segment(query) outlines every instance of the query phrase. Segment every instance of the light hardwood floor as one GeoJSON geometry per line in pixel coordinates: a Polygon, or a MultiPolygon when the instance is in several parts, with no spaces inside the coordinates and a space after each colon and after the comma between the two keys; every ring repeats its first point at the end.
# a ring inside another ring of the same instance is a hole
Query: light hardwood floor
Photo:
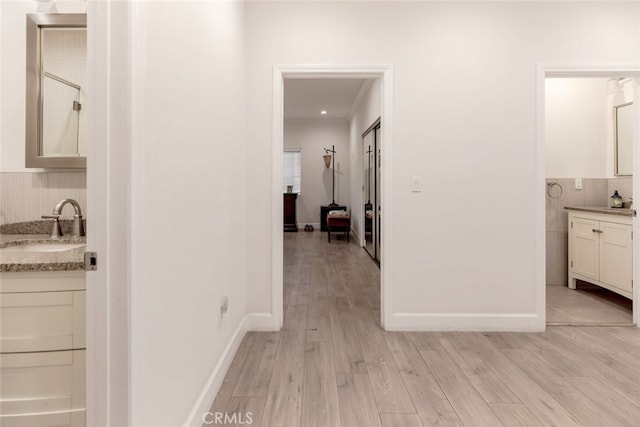
{"type": "Polygon", "coordinates": [[[577,289],[573,290],[565,286],[547,286],[546,290],[547,304],[547,324],[584,325],[632,325],[632,301],[607,289],[579,281],[577,289]]]}
{"type": "Polygon", "coordinates": [[[419,426],[639,426],[640,416],[640,330],[629,327],[549,327],[545,333],[419,333],[385,332],[380,327],[379,270],[361,248],[337,239],[327,244],[325,233],[285,233],[285,323],[282,331],[275,333],[247,333],[210,411],[230,415],[251,412],[252,426],[404,427],[419,426]]]}

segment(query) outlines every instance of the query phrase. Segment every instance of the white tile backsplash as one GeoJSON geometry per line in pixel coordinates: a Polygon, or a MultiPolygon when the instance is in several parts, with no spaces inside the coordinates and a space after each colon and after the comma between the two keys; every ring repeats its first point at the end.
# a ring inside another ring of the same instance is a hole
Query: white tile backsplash
{"type": "Polygon", "coordinates": [[[610,196],[617,190],[619,194],[623,199],[623,201],[629,201],[633,193],[632,188],[632,177],[620,177],[616,178],[612,178],[608,180],[607,197],[607,207],[610,202],[610,196]]]}
{"type": "MultiPolygon", "coordinates": [[[[0,176],[0,224],[38,220],[41,216],[50,214],[59,201],[66,198],[76,199],[85,214],[86,210],[86,172],[40,172],[36,173],[10,172],[2,172],[0,176]]],[[[72,207],[65,207],[62,218],[69,218],[73,216],[72,207]]]]}
{"type": "Polygon", "coordinates": [[[585,206],[607,206],[608,200],[607,196],[608,192],[608,183],[606,179],[583,179],[584,193],[584,200],[585,206]]]}

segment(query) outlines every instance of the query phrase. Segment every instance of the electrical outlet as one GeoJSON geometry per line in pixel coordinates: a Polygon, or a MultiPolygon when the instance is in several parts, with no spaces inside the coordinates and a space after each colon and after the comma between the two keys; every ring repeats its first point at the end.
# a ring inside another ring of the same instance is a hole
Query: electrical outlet
{"type": "Polygon", "coordinates": [[[220,301],[220,306],[221,314],[223,314],[223,315],[228,311],[229,301],[229,300],[228,296],[223,296],[220,301]]]}
{"type": "Polygon", "coordinates": [[[575,178],[575,190],[582,190],[583,188],[582,179],[580,178],[575,178]]]}

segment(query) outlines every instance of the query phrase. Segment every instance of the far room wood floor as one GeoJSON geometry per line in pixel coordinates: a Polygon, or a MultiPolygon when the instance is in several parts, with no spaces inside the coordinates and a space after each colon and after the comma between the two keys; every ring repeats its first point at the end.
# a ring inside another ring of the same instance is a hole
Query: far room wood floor
{"type": "Polygon", "coordinates": [[[632,325],[632,301],[616,293],[589,283],[578,281],[577,289],[573,290],[565,286],[546,286],[547,312],[547,324],[572,325],[632,325]]]}
{"type": "Polygon", "coordinates": [[[312,426],[345,427],[399,426],[564,426],[638,426],[640,412],[640,330],[630,327],[587,327],[553,326],[543,333],[423,333],[384,332],[379,325],[379,271],[362,249],[341,239],[326,243],[326,233],[285,233],[285,326],[280,333],[247,333],[210,411],[230,415],[251,412],[252,426],[312,426]]]}

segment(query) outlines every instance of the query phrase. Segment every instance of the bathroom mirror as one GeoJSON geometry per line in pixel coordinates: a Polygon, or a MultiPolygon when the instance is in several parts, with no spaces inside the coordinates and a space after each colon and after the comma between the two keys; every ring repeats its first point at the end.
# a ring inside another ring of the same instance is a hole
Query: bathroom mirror
{"type": "Polygon", "coordinates": [[[614,107],[615,129],[615,176],[627,176],[632,175],[633,167],[633,103],[627,103],[614,107]]]}
{"type": "Polygon", "coordinates": [[[26,158],[25,165],[29,168],[86,168],[86,150],[87,128],[86,105],[87,59],[86,36],[86,14],[28,14],[27,18],[26,51],[26,158]]]}

